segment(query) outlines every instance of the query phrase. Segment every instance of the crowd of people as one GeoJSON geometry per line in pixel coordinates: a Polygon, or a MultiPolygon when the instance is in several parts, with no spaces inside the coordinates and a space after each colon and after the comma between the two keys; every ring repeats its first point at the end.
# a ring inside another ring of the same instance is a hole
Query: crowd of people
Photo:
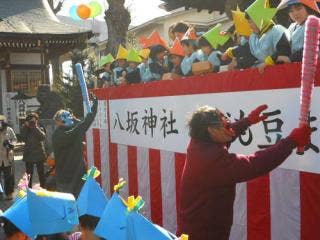
{"type": "Polygon", "coordinates": [[[225,32],[220,31],[222,25],[218,24],[199,37],[194,28],[183,22],[176,23],[171,29],[170,35],[175,39],[170,48],[158,32],[154,32],[148,37],[141,37],[140,41],[142,50],[138,51],[134,49],[126,50],[121,44],[115,58],[110,54],[101,58],[99,66],[104,72],[101,76],[101,83],[99,87],[105,87],[153,81],[164,79],[170,79],[210,72],[218,72],[222,69],[241,69],[257,67],[262,74],[266,66],[301,61],[303,52],[305,21],[309,15],[319,15],[319,9],[315,1],[282,1],[278,8],[270,8],[267,0],[257,0],[242,12],[238,9],[233,12],[233,18],[234,28],[225,32]],[[292,22],[289,28],[277,24],[273,21],[278,9],[285,9],[292,22]],[[196,64],[203,61],[202,65],[196,64]]]}

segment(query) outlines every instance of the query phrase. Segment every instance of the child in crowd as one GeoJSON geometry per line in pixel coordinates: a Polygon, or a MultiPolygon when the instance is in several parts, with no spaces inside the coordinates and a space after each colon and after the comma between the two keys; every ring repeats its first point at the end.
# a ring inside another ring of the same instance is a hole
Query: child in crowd
{"type": "Polygon", "coordinates": [[[140,65],[138,66],[140,70],[140,73],[142,82],[147,82],[151,80],[152,76],[149,66],[149,61],[150,49],[148,48],[144,48],[139,51],[139,56],[141,57],[142,61],[140,65]]]}
{"type": "Polygon", "coordinates": [[[127,84],[140,83],[141,81],[140,70],[138,67],[138,66],[142,61],[142,60],[137,51],[133,49],[132,48],[129,52],[126,61],[127,59],[128,66],[126,70],[127,71],[126,80],[127,84]]]}
{"type": "Polygon", "coordinates": [[[207,32],[200,37],[198,44],[203,54],[201,61],[208,61],[211,63],[214,72],[219,72],[221,63],[221,58],[220,60],[222,53],[216,49],[221,46],[222,46],[227,43],[227,41],[231,38],[227,35],[222,33],[221,30],[221,24],[217,24],[217,25],[207,32]]]}
{"type": "Polygon", "coordinates": [[[86,181],[81,191],[77,200],[81,233],[75,233],[70,236],[68,240],[96,240],[101,239],[95,235],[94,231],[108,202],[107,198],[104,193],[98,182],[94,178],[98,177],[101,173],[93,166],[84,177],[86,181]]]}
{"type": "Polygon", "coordinates": [[[102,57],[99,63],[99,68],[103,68],[104,70],[104,74],[103,72],[102,78],[103,82],[102,87],[108,87],[112,86],[113,72],[111,68],[111,64],[115,61],[112,55],[111,54],[107,54],[109,55],[102,57]]]}
{"type": "Polygon", "coordinates": [[[149,63],[149,66],[151,74],[152,74],[151,81],[157,80],[161,80],[164,73],[168,72],[168,66],[166,61],[167,61],[166,57],[167,53],[167,49],[163,46],[159,44],[151,47],[149,63]]]}
{"type": "Polygon", "coordinates": [[[178,38],[181,41],[184,36],[188,30],[190,26],[187,24],[183,22],[179,22],[175,24],[172,27],[172,28],[171,32],[174,37],[174,39],[178,38]]]}
{"type": "Polygon", "coordinates": [[[181,63],[183,59],[185,56],[184,50],[178,38],[176,38],[176,39],[173,43],[172,49],[171,47],[170,50],[170,59],[172,63],[173,67],[172,65],[171,73],[173,73],[182,76],[183,74],[181,68],[181,63]]]}
{"type": "Polygon", "coordinates": [[[192,75],[192,64],[195,62],[199,61],[199,57],[201,60],[201,57],[197,51],[197,37],[194,28],[189,28],[185,35],[181,40],[181,44],[184,50],[185,56],[181,64],[181,68],[183,75],[188,76],[192,75]]]}
{"type": "Polygon", "coordinates": [[[113,71],[114,85],[120,85],[125,84],[126,71],[127,63],[126,59],[128,54],[128,52],[120,43],[118,50],[118,52],[116,58],[117,66],[113,71]]]}
{"type": "Polygon", "coordinates": [[[230,59],[232,60],[228,67],[229,70],[238,69],[243,69],[251,67],[257,60],[251,53],[249,43],[249,38],[252,33],[252,30],[247,19],[245,17],[245,13],[241,12],[238,7],[237,10],[232,12],[233,19],[235,31],[234,29],[234,41],[238,44],[233,47],[229,47],[222,56],[221,59],[225,61],[225,60],[230,59]]]}
{"type": "Polygon", "coordinates": [[[288,14],[290,18],[293,22],[289,27],[290,38],[291,42],[291,53],[290,58],[291,62],[301,62],[302,60],[304,42],[305,22],[309,15],[319,15],[319,9],[317,5],[316,1],[312,1],[290,0],[282,0],[278,7],[279,10],[285,8],[288,10],[288,14]]]}
{"type": "Polygon", "coordinates": [[[289,56],[291,52],[289,40],[289,37],[287,33],[286,28],[280,25],[275,25],[272,19],[275,15],[278,10],[274,8],[270,8],[269,4],[269,0],[257,0],[246,9],[246,16],[253,31],[249,39],[249,44],[251,53],[257,60],[258,71],[262,73],[267,65],[273,65],[277,63],[281,63],[290,62],[289,56]]]}

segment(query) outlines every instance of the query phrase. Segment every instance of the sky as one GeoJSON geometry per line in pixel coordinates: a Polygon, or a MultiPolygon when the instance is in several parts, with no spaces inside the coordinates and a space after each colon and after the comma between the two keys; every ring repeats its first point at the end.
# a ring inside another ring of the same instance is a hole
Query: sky
{"type": "MultiPolygon", "coordinates": [[[[129,9],[131,13],[132,22],[131,23],[132,26],[136,26],[148,21],[152,19],[166,14],[167,12],[163,10],[158,7],[162,2],[161,0],[126,0],[126,5],[129,9]]],[[[74,5],[84,4],[88,3],[93,0],[64,0],[64,4],[63,8],[59,14],[68,16],[70,7],[74,5]]],[[[106,0],[95,0],[99,2],[100,2],[103,7],[106,8],[107,6],[106,0]]],[[[103,14],[98,18],[103,19],[103,14]]],[[[54,0],[57,2],[60,0],[54,0]]]]}

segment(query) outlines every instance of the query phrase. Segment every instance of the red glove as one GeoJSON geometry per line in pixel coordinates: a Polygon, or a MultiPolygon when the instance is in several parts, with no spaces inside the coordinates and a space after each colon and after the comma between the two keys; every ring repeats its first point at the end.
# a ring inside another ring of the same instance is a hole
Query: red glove
{"type": "Polygon", "coordinates": [[[262,112],[268,108],[268,106],[266,105],[262,105],[258,107],[254,110],[248,115],[248,119],[251,126],[252,125],[264,120],[267,119],[268,116],[264,115],[261,115],[262,112]]]}
{"type": "Polygon", "coordinates": [[[293,140],[297,147],[303,147],[308,145],[311,141],[311,134],[312,130],[311,130],[310,126],[306,125],[302,125],[304,126],[297,128],[293,129],[293,130],[289,136],[290,139],[293,140]]]}

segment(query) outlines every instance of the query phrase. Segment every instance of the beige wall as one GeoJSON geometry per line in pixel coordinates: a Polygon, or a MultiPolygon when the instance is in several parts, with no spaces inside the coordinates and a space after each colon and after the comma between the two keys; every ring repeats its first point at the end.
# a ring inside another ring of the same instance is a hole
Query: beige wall
{"type": "Polygon", "coordinates": [[[217,12],[210,13],[209,15],[208,11],[203,11],[199,12],[195,9],[190,10],[179,10],[179,12],[174,12],[171,14],[154,20],[147,23],[134,28],[128,32],[134,32],[138,40],[141,35],[148,36],[151,32],[155,30],[159,32],[164,39],[169,42],[168,30],[171,25],[177,22],[182,21],[194,25],[200,25],[209,27],[219,22],[230,22],[225,15],[221,15],[217,12]]]}

